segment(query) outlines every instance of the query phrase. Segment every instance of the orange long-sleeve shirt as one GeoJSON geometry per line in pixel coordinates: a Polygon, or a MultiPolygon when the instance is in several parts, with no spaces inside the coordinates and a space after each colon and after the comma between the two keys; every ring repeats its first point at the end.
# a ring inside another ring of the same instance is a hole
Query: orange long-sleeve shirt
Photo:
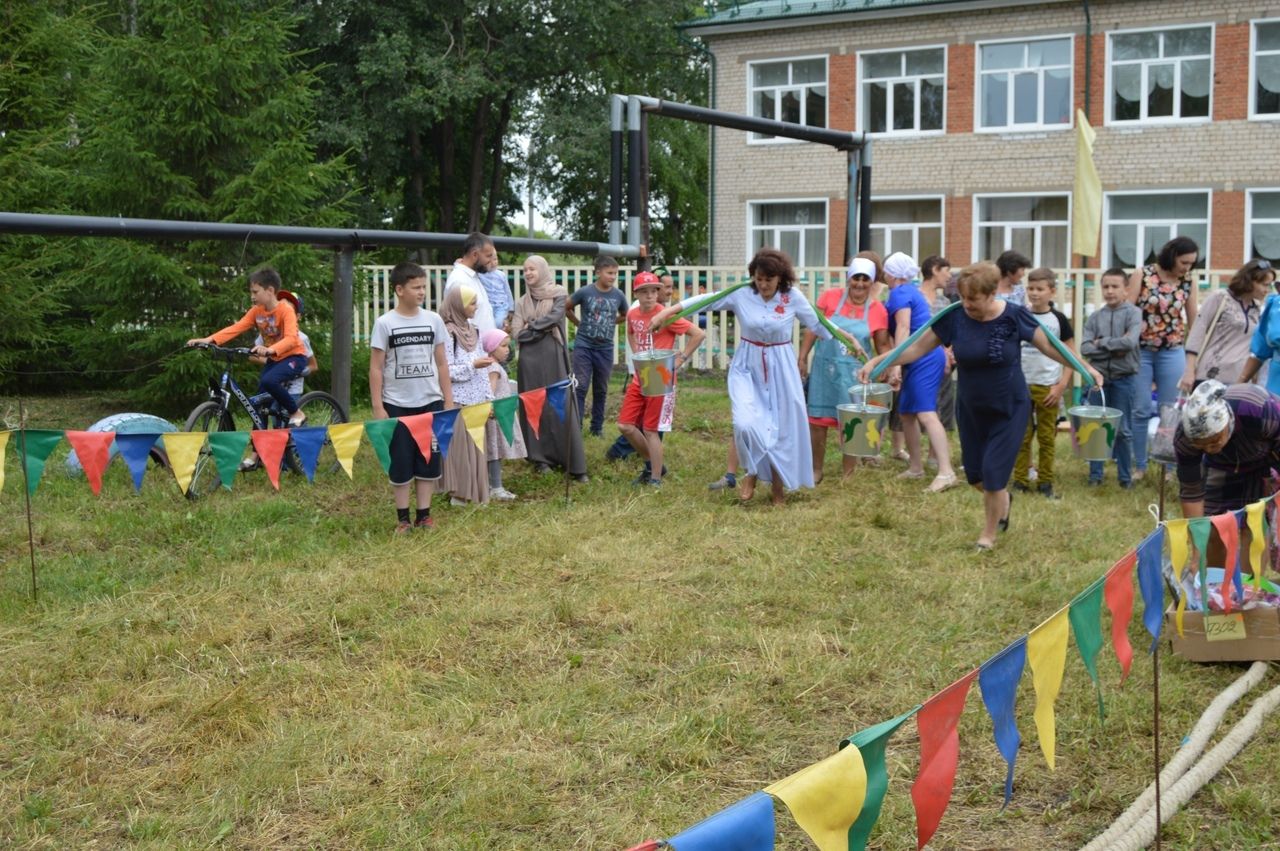
{"type": "Polygon", "coordinates": [[[264,340],[265,345],[274,349],[275,353],[270,359],[275,362],[292,356],[305,354],[305,350],[298,337],[297,318],[292,304],[282,298],[273,311],[267,311],[256,304],[237,322],[220,330],[212,335],[213,342],[220,345],[255,327],[264,340]]]}

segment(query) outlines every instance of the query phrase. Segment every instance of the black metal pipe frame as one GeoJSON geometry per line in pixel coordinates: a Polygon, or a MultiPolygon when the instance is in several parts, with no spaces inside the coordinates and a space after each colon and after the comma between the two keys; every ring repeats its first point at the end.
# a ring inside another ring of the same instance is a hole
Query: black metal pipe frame
{"type": "Polygon", "coordinates": [[[610,197],[609,220],[609,240],[613,243],[622,243],[623,149],[624,142],[622,121],[626,102],[621,95],[612,95],[610,99],[610,197]]]}
{"type": "Polygon", "coordinates": [[[861,169],[858,202],[860,207],[859,224],[859,250],[871,250],[871,216],[872,192],[872,145],[869,138],[864,143],[860,158],[861,169]]]}
{"type": "Polygon", "coordinates": [[[628,164],[627,193],[628,199],[627,240],[629,244],[638,248],[641,243],[640,225],[642,212],[641,161],[641,143],[640,116],[641,108],[636,97],[632,96],[628,99],[627,122],[627,156],[628,164]]]}
{"type": "Polygon", "coordinates": [[[718,126],[824,144],[844,151],[860,149],[866,138],[863,133],[842,131],[813,127],[717,110],[644,96],[633,96],[638,100],[642,109],[663,116],[718,126]]]}

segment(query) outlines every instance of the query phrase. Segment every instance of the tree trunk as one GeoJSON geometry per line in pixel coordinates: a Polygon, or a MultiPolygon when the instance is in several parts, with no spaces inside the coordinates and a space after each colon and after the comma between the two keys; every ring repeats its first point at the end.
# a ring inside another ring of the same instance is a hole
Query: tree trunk
{"type": "Polygon", "coordinates": [[[487,209],[484,222],[484,232],[492,234],[503,182],[504,166],[504,140],[510,121],[515,92],[510,90],[503,100],[495,133],[491,164],[487,209]]]}
{"type": "MultiPolygon", "coordinates": [[[[453,117],[449,116],[440,124],[433,128],[439,166],[439,187],[438,191],[441,217],[441,232],[456,232],[456,196],[454,175],[455,167],[455,133],[456,123],[453,117]]],[[[437,250],[436,254],[442,253],[437,250]]]]}
{"type": "Polygon", "coordinates": [[[422,143],[420,131],[416,126],[411,126],[408,131],[410,151],[409,196],[408,200],[413,228],[419,231],[426,231],[424,200],[424,177],[422,153],[422,143]]]}
{"type": "Polygon", "coordinates": [[[488,134],[489,115],[491,110],[491,96],[485,94],[477,107],[471,129],[470,176],[468,194],[467,217],[467,228],[469,232],[478,230],[480,222],[481,196],[485,168],[484,147],[488,134]]]}

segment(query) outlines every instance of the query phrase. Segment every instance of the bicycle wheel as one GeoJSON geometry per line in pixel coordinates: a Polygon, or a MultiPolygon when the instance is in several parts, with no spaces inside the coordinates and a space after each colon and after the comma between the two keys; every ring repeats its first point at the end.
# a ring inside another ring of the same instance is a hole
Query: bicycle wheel
{"type": "MultiPolygon", "coordinates": [[[[195,408],[186,420],[182,431],[191,432],[208,432],[233,431],[235,427],[231,416],[221,405],[212,401],[206,401],[195,408]]],[[[213,492],[222,484],[209,444],[205,443],[197,459],[191,482],[187,492],[187,498],[194,500],[213,492]]]]}
{"type": "MultiPolygon", "coordinates": [[[[339,401],[328,393],[321,391],[310,391],[299,398],[298,407],[306,416],[306,427],[346,423],[348,419],[346,412],[339,401]]],[[[333,473],[341,469],[330,440],[326,438],[317,460],[316,475],[333,473]]],[[[291,441],[286,454],[286,463],[294,472],[303,473],[302,464],[291,441]]]]}

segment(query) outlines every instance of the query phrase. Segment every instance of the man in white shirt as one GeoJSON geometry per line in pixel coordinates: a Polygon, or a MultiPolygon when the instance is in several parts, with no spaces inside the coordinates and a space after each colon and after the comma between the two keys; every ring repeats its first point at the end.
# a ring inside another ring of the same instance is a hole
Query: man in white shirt
{"type": "Polygon", "coordinates": [[[457,286],[466,285],[475,292],[476,313],[472,320],[482,335],[496,328],[492,306],[478,275],[495,269],[498,264],[497,253],[491,238],[483,233],[475,232],[468,235],[463,244],[462,255],[455,263],[447,279],[445,293],[457,286]]]}

